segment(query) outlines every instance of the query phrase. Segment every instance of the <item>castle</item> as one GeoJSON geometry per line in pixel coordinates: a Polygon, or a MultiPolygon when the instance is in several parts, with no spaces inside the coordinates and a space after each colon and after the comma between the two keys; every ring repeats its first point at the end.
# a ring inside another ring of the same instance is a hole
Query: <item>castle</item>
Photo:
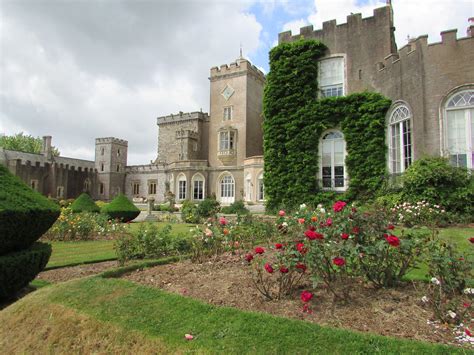
{"type": "MultiPolygon", "coordinates": [[[[115,138],[96,138],[95,162],[54,156],[51,153],[51,137],[44,137],[43,154],[31,154],[0,149],[0,162],[8,166],[10,170],[43,194],[59,198],[72,198],[86,190],[96,199],[109,200],[122,191],[130,198],[164,200],[166,191],[173,193],[177,202],[188,199],[197,202],[213,194],[224,205],[240,200],[259,205],[265,200],[263,177],[262,101],[265,75],[242,56],[236,62],[210,69],[210,112],[182,112],[157,118],[158,134],[158,157],[149,165],[127,166],[127,141],[115,138]]],[[[427,36],[420,36],[398,50],[395,42],[392,9],[390,4],[374,10],[373,16],[364,19],[359,13],[347,16],[347,23],[339,24],[334,20],[323,23],[322,29],[314,30],[312,26],[303,27],[297,35],[287,32],[279,33],[279,43],[295,41],[302,37],[320,40],[329,48],[319,67],[320,97],[340,96],[363,91],[375,91],[387,96],[393,103],[387,115],[386,142],[388,146],[387,169],[393,175],[401,174],[415,160],[425,155],[447,156],[454,165],[474,169],[474,46],[474,20],[471,18],[467,37],[457,38],[455,29],[441,32],[442,42],[429,44],[427,36]]],[[[331,140],[322,141],[324,158],[319,173],[324,189],[345,190],[344,157],[338,149],[344,146],[344,138],[335,126],[331,140]]]]}

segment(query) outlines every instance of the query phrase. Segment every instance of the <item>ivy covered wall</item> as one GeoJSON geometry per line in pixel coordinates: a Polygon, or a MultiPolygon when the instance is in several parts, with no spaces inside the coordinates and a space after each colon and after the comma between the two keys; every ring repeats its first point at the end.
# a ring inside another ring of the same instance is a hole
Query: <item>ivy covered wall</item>
{"type": "Polygon", "coordinates": [[[319,179],[319,144],[322,132],[335,127],[343,132],[346,143],[347,155],[345,161],[346,173],[350,178],[349,188],[344,197],[348,199],[365,198],[370,197],[381,187],[386,171],[385,116],[392,101],[376,93],[364,92],[336,98],[318,99],[318,60],[324,55],[326,48],[324,44],[314,40],[302,40],[292,43],[282,43],[270,51],[270,71],[267,77],[264,95],[264,156],[265,166],[264,179],[267,208],[271,210],[282,207],[293,208],[302,203],[318,203],[324,198],[319,179]]]}

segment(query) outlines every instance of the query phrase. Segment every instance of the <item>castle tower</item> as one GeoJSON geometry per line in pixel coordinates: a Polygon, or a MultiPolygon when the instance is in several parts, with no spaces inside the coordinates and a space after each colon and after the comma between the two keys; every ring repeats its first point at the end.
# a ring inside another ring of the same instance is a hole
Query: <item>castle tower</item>
{"type": "Polygon", "coordinates": [[[95,166],[97,170],[99,183],[97,196],[101,199],[108,200],[112,199],[117,195],[124,192],[125,184],[125,168],[127,164],[128,142],[123,140],[112,137],[105,138],[96,138],[95,161],[95,166]]]}
{"type": "Polygon", "coordinates": [[[262,102],[265,79],[264,74],[247,60],[241,57],[231,64],[211,68],[210,77],[210,114],[209,137],[209,154],[208,159],[211,167],[234,166],[242,166],[245,158],[263,154],[262,125],[262,102]]]}

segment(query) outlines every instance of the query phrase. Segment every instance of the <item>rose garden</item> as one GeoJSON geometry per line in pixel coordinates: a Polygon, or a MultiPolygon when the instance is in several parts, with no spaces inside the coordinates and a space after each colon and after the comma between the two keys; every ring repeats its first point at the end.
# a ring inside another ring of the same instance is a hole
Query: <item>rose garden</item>
{"type": "Polygon", "coordinates": [[[266,214],[250,213],[242,200],[223,207],[212,196],[197,204],[185,200],[177,206],[173,201],[154,207],[160,211],[158,222],[144,222],[139,209],[122,194],[110,202],[94,201],[85,193],[73,201],[53,201],[35,192],[0,165],[0,348],[5,353],[33,353],[73,351],[79,353],[223,353],[469,353],[474,348],[474,182],[471,171],[451,166],[443,157],[423,157],[414,162],[400,178],[386,173],[385,116],[391,101],[375,93],[354,94],[339,98],[316,99],[310,95],[318,90],[317,61],[324,53],[325,45],[311,40],[276,46],[271,52],[264,102],[265,194],[266,214]],[[316,177],[320,162],[317,142],[324,129],[340,126],[347,142],[346,168],[351,179],[347,191],[326,191],[316,177]]]}

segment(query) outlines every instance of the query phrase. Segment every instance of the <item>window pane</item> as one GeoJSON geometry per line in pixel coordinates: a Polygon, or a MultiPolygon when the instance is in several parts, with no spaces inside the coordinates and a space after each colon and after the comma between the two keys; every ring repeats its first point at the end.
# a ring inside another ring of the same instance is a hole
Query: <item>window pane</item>
{"type": "Polygon", "coordinates": [[[456,110],[452,111],[447,111],[447,127],[448,135],[447,139],[448,147],[448,151],[451,153],[456,153],[465,152],[467,149],[465,122],[465,110],[456,110]]]}

